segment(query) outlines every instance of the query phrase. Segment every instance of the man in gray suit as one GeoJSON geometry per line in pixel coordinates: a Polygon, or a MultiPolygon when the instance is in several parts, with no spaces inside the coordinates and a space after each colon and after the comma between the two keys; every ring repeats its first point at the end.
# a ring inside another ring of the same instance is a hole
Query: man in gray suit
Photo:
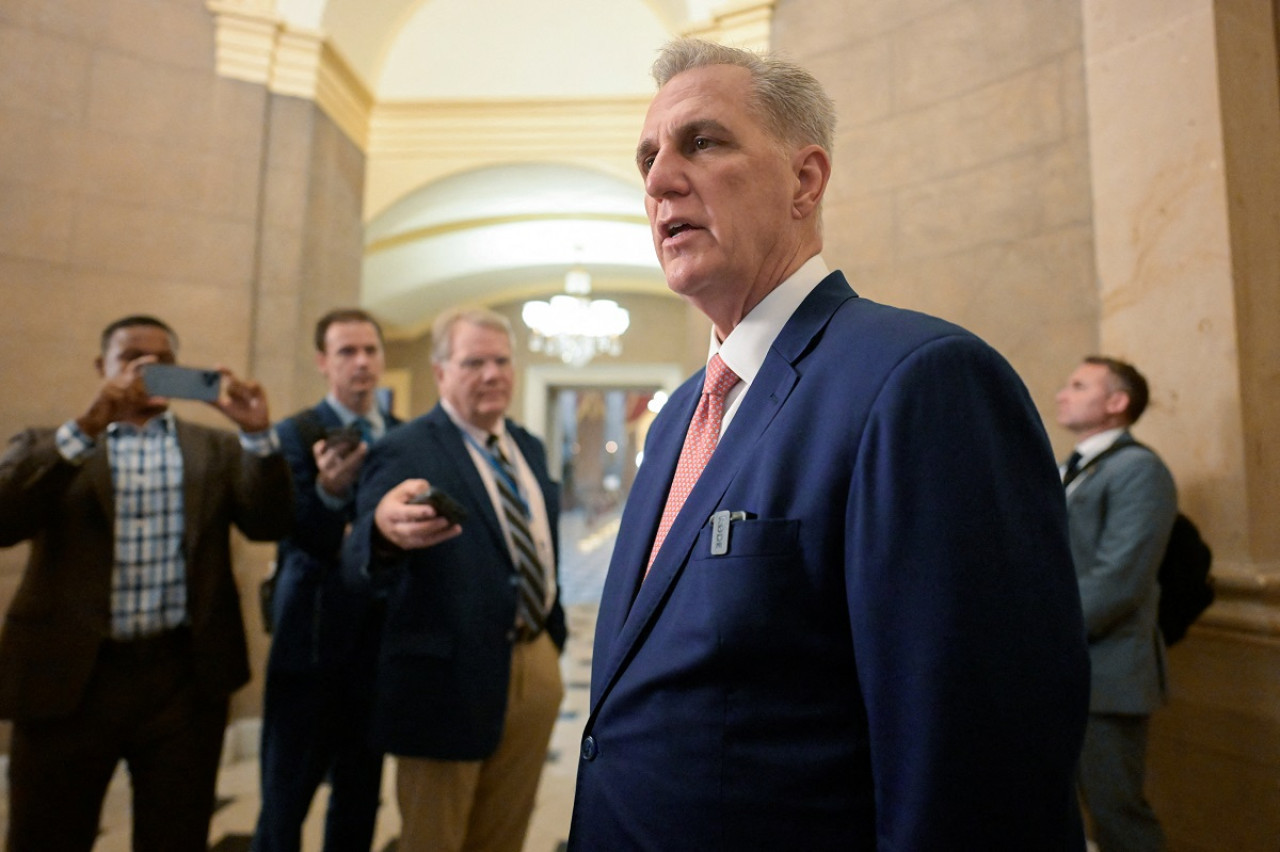
{"type": "Polygon", "coordinates": [[[1155,453],[1134,440],[1128,431],[1145,410],[1149,395],[1146,380],[1132,365],[1109,357],[1086,357],[1056,397],[1058,423],[1076,435],[1076,448],[1062,468],[1068,506],[1070,543],[1082,600],[1092,669],[1090,708],[1079,772],[1079,792],[1093,825],[1092,835],[1101,852],[1142,852],[1163,849],[1163,832],[1143,792],[1145,757],[1149,716],[1165,699],[1165,648],[1157,624],[1159,593],[1157,573],[1177,510],[1176,488],[1171,473],[1155,453]]]}

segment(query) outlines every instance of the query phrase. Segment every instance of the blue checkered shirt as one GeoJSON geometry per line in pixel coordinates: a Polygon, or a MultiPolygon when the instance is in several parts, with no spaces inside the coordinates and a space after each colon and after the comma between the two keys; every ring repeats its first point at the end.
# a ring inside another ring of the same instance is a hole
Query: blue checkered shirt
{"type": "MultiPolygon", "coordinates": [[[[113,423],[107,429],[106,442],[113,486],[115,514],[114,531],[115,547],[111,597],[112,638],[125,640],[154,635],[187,623],[186,567],[184,549],[183,461],[172,415],[166,412],[140,429],[126,423],[113,423]]],[[[61,455],[72,460],[81,459],[92,450],[95,444],[72,420],[58,429],[57,440],[61,455]]]]}

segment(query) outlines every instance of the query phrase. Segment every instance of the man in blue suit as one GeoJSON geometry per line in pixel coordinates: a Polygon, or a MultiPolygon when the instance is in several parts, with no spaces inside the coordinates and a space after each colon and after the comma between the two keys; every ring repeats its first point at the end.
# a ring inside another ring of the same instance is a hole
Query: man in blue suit
{"type": "Polygon", "coordinates": [[[819,206],[829,179],[833,104],[812,76],[789,62],[683,39],[666,47],[653,68],[660,87],[646,118],[637,154],[655,246],[670,287],[713,320],[709,372],[732,374],[701,396],[702,372],[675,393],[653,424],[624,516],[601,602],[569,847],[578,850],[882,849],[1079,851],[1085,845],[1072,782],[1085,719],[1088,683],[1080,608],[1069,555],[1063,494],[1041,421],[1017,375],[994,350],[954,324],[860,299],[822,260],[819,206]],[[714,448],[700,475],[685,462],[714,448]],[[718,436],[701,428],[721,415],[718,436]]]}
{"type": "Polygon", "coordinates": [[[1079,584],[1091,663],[1091,697],[1079,775],[1081,798],[1092,819],[1093,836],[1101,852],[1156,852],[1164,848],[1163,832],[1155,812],[1143,794],[1149,717],[1166,698],[1166,652],[1158,625],[1158,570],[1177,512],[1176,486],[1170,471],[1154,452],[1135,441],[1129,430],[1145,410],[1149,397],[1147,381],[1133,365],[1110,357],[1090,356],[1074,370],[1056,399],[1058,422],[1074,434],[1078,444],[1062,470],[1068,506],[1071,549],[1079,584]]]}
{"type": "Polygon", "coordinates": [[[396,786],[402,824],[400,852],[519,852],[522,848],[548,744],[563,693],[558,660],[566,638],[565,616],[558,599],[556,536],[559,512],[558,488],[549,478],[543,444],[505,416],[514,384],[511,329],[505,317],[488,310],[468,309],[446,312],[433,323],[433,370],[442,402],[396,431],[374,449],[361,475],[357,499],[359,516],[348,539],[345,569],[387,591],[386,620],[377,676],[373,730],[377,746],[396,756],[396,786]],[[451,502],[418,502],[434,488],[449,496],[451,502]]]}
{"type": "Polygon", "coordinates": [[[314,337],[317,367],[327,382],[329,392],[320,403],[279,423],[276,430],[293,476],[296,498],[293,533],[280,543],[271,609],[273,633],[266,675],[261,753],[261,810],[253,844],[255,852],[298,852],[302,826],[320,783],[327,779],[330,786],[324,841],[326,850],[368,850],[372,845],[380,794],[383,754],[371,744],[369,733],[374,668],[381,629],[381,605],[366,590],[346,587],[341,570],[341,548],[345,530],[354,516],[354,485],[371,445],[400,421],[377,406],[376,392],[385,367],[382,331],[375,318],[361,309],[347,308],[332,310],[317,322],[314,337]]]}

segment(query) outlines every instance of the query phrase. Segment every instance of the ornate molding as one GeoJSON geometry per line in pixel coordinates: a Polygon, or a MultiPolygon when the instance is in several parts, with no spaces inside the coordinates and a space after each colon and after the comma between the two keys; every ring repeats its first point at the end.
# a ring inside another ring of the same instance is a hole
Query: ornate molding
{"type": "Polygon", "coordinates": [[[263,85],[274,93],[312,100],[363,150],[367,149],[373,98],[366,86],[332,47],[323,33],[292,27],[275,14],[272,3],[265,0],[206,0],[206,6],[216,20],[216,70],[220,76],[263,85]]]}

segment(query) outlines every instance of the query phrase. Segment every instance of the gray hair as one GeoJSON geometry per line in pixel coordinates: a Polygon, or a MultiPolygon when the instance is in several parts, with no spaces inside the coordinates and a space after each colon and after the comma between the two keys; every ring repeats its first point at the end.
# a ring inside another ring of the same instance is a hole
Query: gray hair
{"type": "Polygon", "coordinates": [[[455,326],[460,322],[464,322],[504,333],[514,348],[514,334],[509,320],[501,314],[486,308],[472,307],[451,308],[436,318],[432,326],[432,344],[431,359],[434,364],[442,364],[448,362],[452,355],[452,334],[455,326]]]}
{"type": "Polygon", "coordinates": [[[653,65],[652,75],[660,88],[679,73],[708,66],[727,65],[743,68],[750,73],[752,82],[751,109],[760,116],[770,134],[780,141],[800,147],[816,143],[830,154],[833,149],[836,120],[834,103],[814,76],[804,69],[771,53],[759,53],[691,38],[681,38],[665,44],[653,65]]]}

